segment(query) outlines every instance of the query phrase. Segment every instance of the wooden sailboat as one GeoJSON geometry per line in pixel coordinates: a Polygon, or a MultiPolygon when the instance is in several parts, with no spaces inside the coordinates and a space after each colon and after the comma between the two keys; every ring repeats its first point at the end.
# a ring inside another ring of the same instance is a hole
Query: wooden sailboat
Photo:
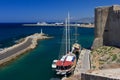
{"type": "Polygon", "coordinates": [[[70,30],[69,21],[70,17],[69,19],[69,15],[68,13],[68,18],[66,20],[66,24],[65,29],[66,27],[65,31],[66,29],[66,49],[65,53],[61,58],[57,60],[53,60],[52,68],[56,71],[56,74],[61,75],[65,75],[70,73],[73,72],[76,65],[76,55],[71,52],[70,49],[70,30]]]}

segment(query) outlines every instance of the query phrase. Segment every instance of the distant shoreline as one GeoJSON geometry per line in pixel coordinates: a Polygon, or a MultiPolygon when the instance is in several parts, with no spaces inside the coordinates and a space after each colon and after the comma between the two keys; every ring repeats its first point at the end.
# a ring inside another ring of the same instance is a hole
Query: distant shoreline
{"type": "MultiPolygon", "coordinates": [[[[62,27],[66,25],[61,25],[49,24],[42,24],[44,25],[40,24],[23,24],[23,26],[51,26],[58,27],[62,27]]],[[[91,25],[81,25],[71,24],[70,26],[74,27],[78,27],[89,28],[94,28],[94,26],[93,25],[89,26],[91,25]]]]}
{"type": "Polygon", "coordinates": [[[0,66],[6,64],[6,63],[11,61],[12,60],[16,59],[16,58],[24,53],[33,49],[37,46],[37,41],[39,40],[48,39],[52,37],[49,37],[44,34],[39,33],[35,33],[35,34],[29,36],[25,38],[24,39],[24,40],[19,43],[12,46],[4,49],[1,51],[0,52],[0,66]]]}

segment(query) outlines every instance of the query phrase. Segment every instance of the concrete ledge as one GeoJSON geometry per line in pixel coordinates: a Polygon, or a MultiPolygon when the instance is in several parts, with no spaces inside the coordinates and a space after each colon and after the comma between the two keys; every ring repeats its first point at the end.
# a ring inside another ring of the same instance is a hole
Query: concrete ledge
{"type": "Polygon", "coordinates": [[[87,74],[82,73],[81,76],[81,80],[120,80],[120,79],[112,78],[100,76],[95,75],[87,74]]]}

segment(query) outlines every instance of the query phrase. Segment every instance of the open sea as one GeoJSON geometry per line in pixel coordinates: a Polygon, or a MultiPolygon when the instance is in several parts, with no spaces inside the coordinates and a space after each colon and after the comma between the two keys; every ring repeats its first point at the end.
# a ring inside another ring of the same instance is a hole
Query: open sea
{"type": "MultiPolygon", "coordinates": [[[[61,48],[62,38],[63,34],[64,36],[63,30],[64,32],[64,27],[60,27],[44,26],[43,27],[37,26],[23,26],[22,23],[0,23],[0,49],[8,47],[14,45],[20,39],[32,34],[36,33],[40,33],[41,29],[42,29],[44,33],[49,34],[47,35],[52,36],[55,38],[44,40],[42,40],[38,41],[38,43],[37,47],[33,50],[29,52],[27,52],[15,60],[2,67],[0,67],[0,80],[58,80],[54,78],[59,78],[51,68],[51,64],[54,59],[57,59],[61,48]]],[[[82,47],[86,48],[90,48],[93,42],[94,36],[94,29],[92,28],[78,28],[78,35],[79,33],[78,39],[78,43],[80,43],[82,47]]],[[[72,44],[74,42],[74,38],[73,35],[75,30],[73,27],[69,30],[72,32],[71,34],[73,38],[71,41],[72,44]]]]}

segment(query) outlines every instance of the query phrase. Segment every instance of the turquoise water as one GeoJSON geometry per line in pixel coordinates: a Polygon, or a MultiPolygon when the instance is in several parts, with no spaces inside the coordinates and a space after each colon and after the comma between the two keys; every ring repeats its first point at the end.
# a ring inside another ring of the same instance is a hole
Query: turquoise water
{"type": "Polygon", "coordinates": [[[38,48],[36,48],[30,52],[29,52],[22,56],[18,59],[10,64],[6,66],[0,70],[0,80],[48,80],[52,77],[54,76],[51,74],[54,74],[51,69],[51,63],[53,59],[57,57],[57,53],[56,55],[58,49],[59,49],[57,45],[54,45],[54,43],[52,45],[52,42],[49,43],[48,40],[43,40],[45,41],[40,41],[37,47],[38,48]],[[52,47],[50,46],[53,45],[55,46],[52,47]],[[47,46],[44,45],[46,44],[47,46]]]}
{"type": "MultiPolygon", "coordinates": [[[[60,51],[61,43],[61,38],[63,34],[63,28],[61,27],[28,27],[24,27],[19,24],[9,24],[6,25],[10,27],[3,27],[5,28],[0,27],[1,32],[0,33],[2,33],[2,29],[7,32],[12,32],[9,34],[3,34],[7,36],[5,37],[4,35],[4,37],[0,39],[1,43],[1,48],[3,47],[7,47],[14,44],[15,40],[16,40],[23,37],[40,31],[41,28],[43,29],[43,31],[52,36],[54,36],[54,38],[46,40],[42,40],[38,41],[38,46],[33,50],[29,52],[28,52],[21,56],[17,59],[3,67],[0,68],[0,80],[49,80],[53,78],[57,78],[60,76],[56,76],[54,71],[52,71],[51,66],[52,60],[53,60],[57,58],[60,51]],[[5,44],[5,41],[8,41],[9,45],[5,44]],[[13,31],[14,33],[16,35],[13,35],[13,31]],[[19,31],[20,29],[20,32],[16,32],[19,31]],[[16,27],[17,25],[17,29],[16,27]]],[[[89,49],[92,44],[92,42],[94,37],[93,35],[94,29],[82,28],[78,28],[78,32],[80,35],[78,37],[79,43],[84,47],[89,49]]],[[[71,30],[74,31],[73,27],[71,30]]],[[[1,24],[4,26],[7,26],[5,25],[1,24]]]]}

